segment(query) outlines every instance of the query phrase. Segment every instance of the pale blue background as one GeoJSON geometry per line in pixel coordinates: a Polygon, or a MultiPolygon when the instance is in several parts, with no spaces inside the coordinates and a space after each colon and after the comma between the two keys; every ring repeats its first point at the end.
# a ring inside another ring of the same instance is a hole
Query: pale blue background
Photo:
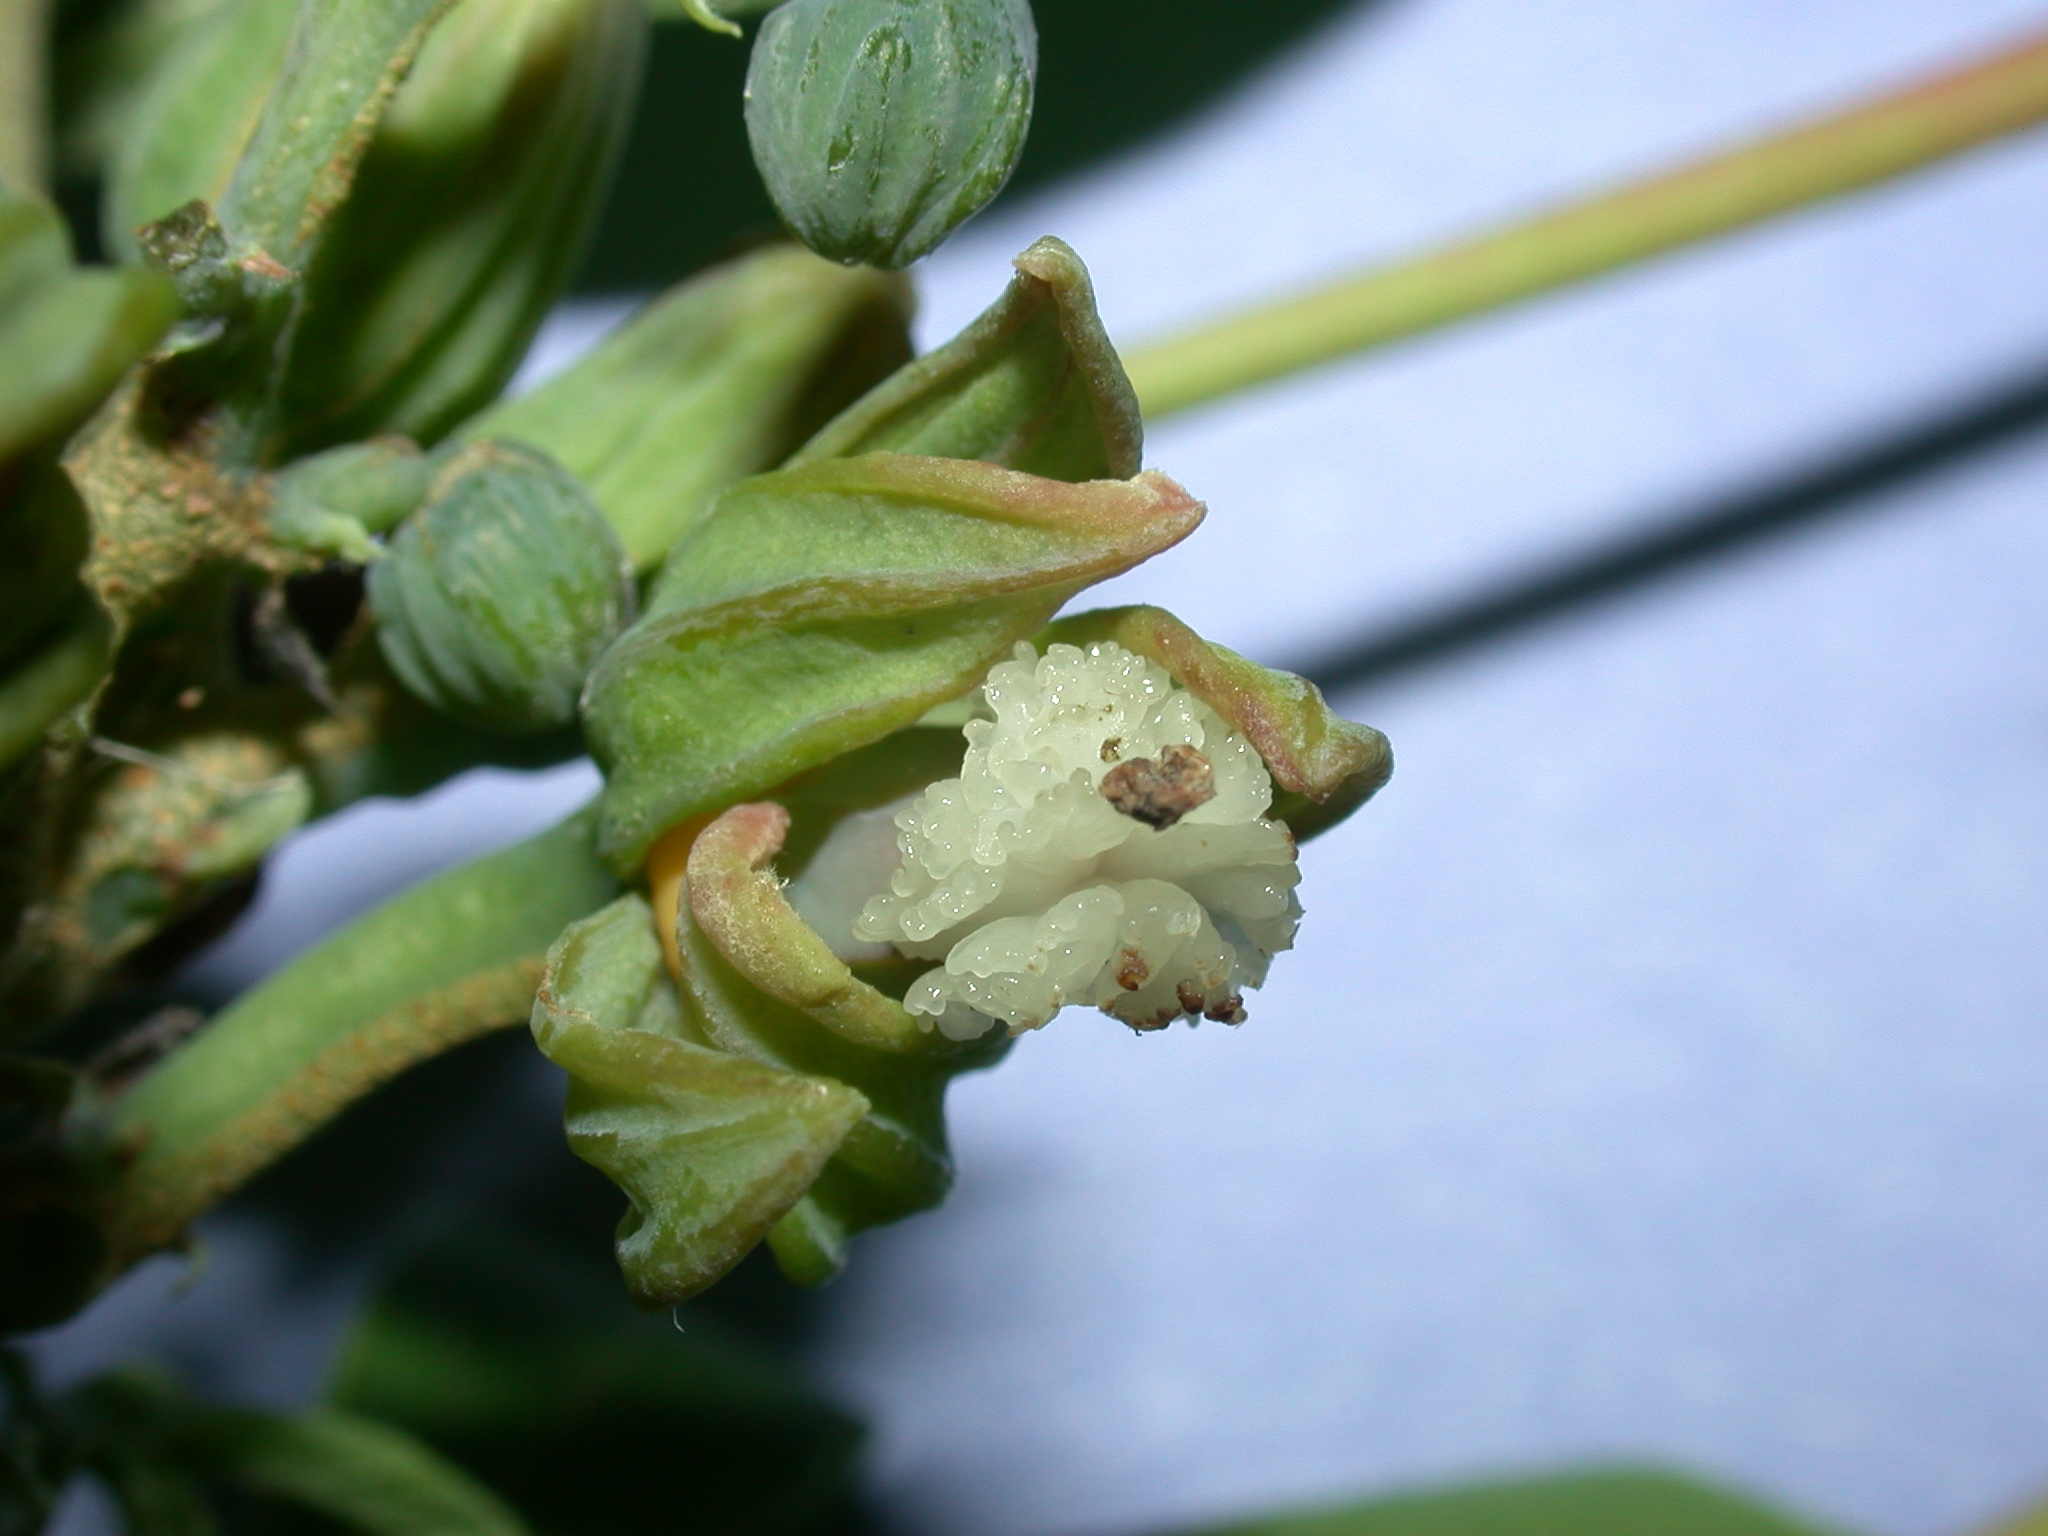
{"type": "MultiPolygon", "coordinates": [[[[867,1240],[828,1304],[818,1366],[837,1393],[875,1418],[879,1490],[913,1528],[953,1536],[1104,1534],[1505,1467],[1643,1455],[1701,1468],[1887,1536],[1960,1532],[2048,1482],[2048,433],[2045,428],[1741,552],[1337,700],[1391,733],[1400,767],[1384,797],[1308,853],[1304,939],[1241,1028],[1143,1039],[1076,1012],[955,1093],[961,1185],[948,1208],[867,1240]]],[[[1210,525],[1114,592],[1160,602],[1261,660],[1299,664],[1631,530],[1641,531],[1919,422],[2048,362],[2048,137],[2033,134],[1833,208],[1161,426],[1147,456],[1211,502],[1210,525]]],[[[1354,12],[1197,125],[1084,181],[988,217],[929,263],[927,337],[942,338],[994,294],[1010,253],[1053,231],[1089,259],[1111,328],[1129,339],[1746,134],[1992,45],[2046,15],[2014,0],[1392,0],[1354,12]]],[[[366,807],[291,849],[252,924],[206,964],[215,980],[250,976],[400,879],[544,824],[587,788],[587,769],[530,782],[485,775],[412,808],[366,807]]],[[[223,1230],[213,1272],[172,1304],[162,1264],[51,1348],[70,1367],[175,1332],[241,1391],[287,1401],[315,1383],[347,1287],[293,1288],[255,1232],[223,1230]],[[282,1331],[235,1329],[266,1306],[282,1331]]],[[[602,316],[584,313],[550,333],[560,357],[602,316]]]]}

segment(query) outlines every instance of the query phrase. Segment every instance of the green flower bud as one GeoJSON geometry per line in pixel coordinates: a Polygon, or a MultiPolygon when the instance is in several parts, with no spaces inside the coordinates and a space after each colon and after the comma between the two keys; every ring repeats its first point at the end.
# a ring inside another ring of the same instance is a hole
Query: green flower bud
{"type": "Polygon", "coordinates": [[[635,102],[648,20],[641,0],[461,0],[429,34],[417,61],[385,110],[350,192],[306,272],[304,305],[280,392],[285,452],[294,453],[380,433],[400,433],[430,444],[501,391],[580,257],[635,102]]]}
{"type": "Polygon", "coordinates": [[[931,250],[1000,191],[1017,165],[1030,119],[1038,42],[1028,0],[788,0],[764,20],[753,46],[746,88],[746,121],[756,163],[784,221],[814,250],[839,261],[901,268],[931,250]]]}
{"type": "Polygon", "coordinates": [[[590,666],[630,619],[634,602],[631,573],[610,526],[574,478],[539,452],[518,445],[489,442],[466,446],[441,468],[420,511],[402,526],[385,557],[370,567],[369,592],[383,654],[408,688],[430,704],[468,723],[506,734],[534,733],[569,724],[590,666]]]}

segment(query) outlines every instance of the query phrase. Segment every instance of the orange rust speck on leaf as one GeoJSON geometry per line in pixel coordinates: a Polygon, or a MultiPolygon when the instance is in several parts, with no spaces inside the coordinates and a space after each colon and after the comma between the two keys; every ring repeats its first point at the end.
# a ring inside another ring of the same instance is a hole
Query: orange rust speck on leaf
{"type": "Polygon", "coordinates": [[[1188,813],[1215,797],[1213,768],[1208,759],[1190,746],[1174,743],[1163,748],[1157,761],[1137,757],[1119,765],[1103,777],[1100,790],[1115,810],[1159,831],[1172,826],[1188,813]]]}

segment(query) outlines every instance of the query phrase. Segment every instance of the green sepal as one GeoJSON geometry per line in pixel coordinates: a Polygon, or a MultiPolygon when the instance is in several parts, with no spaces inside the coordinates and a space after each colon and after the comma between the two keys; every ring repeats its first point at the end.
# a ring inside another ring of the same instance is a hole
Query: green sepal
{"type": "Polygon", "coordinates": [[[272,539],[314,554],[366,565],[382,552],[370,536],[387,532],[425,501],[438,463],[405,437],[387,437],[343,446],[296,461],[273,477],[266,521],[272,539]]]}
{"type": "Polygon", "coordinates": [[[540,1049],[570,1077],[564,1122],[572,1151],[612,1178],[631,1202],[616,1240],[619,1263],[635,1300],[651,1309],[670,1307],[712,1284],[753,1248],[799,1199],[869,1106],[863,1095],[842,1083],[781,1070],[640,1026],[650,992],[667,984],[650,906],[631,894],[568,928],[552,949],[531,1022],[540,1049]]]}
{"type": "Polygon", "coordinates": [[[754,478],[730,489],[667,564],[643,617],[598,663],[585,694],[585,731],[608,776],[602,837],[603,852],[621,872],[636,869],[657,834],[691,816],[761,794],[795,775],[912,723],[933,706],[964,693],[1017,641],[1035,633],[1072,594],[1178,542],[1198,524],[1202,506],[1164,476],[1070,484],[980,463],[886,454],[818,462],[754,478]]]}
{"type": "Polygon", "coordinates": [[[538,451],[518,444],[487,441],[467,445],[440,465],[420,511],[406,521],[367,578],[382,653],[410,690],[436,708],[485,730],[530,735],[573,723],[579,694],[592,663],[631,618],[636,598],[630,572],[610,526],[573,476],[538,451]]]}
{"type": "Polygon", "coordinates": [[[278,452],[295,453],[377,433],[402,433],[429,444],[491,400],[508,381],[582,253],[636,102],[648,23],[642,0],[465,0],[434,26],[411,70],[382,113],[346,203],[337,211],[306,274],[303,304],[280,389],[278,452]]]}
{"type": "Polygon", "coordinates": [[[238,259],[261,256],[293,273],[303,273],[315,246],[346,199],[384,107],[417,56],[429,31],[453,0],[300,0],[279,72],[219,198],[218,215],[238,259]]]}
{"type": "Polygon", "coordinates": [[[943,1114],[944,1090],[952,1077],[999,1061],[1012,1043],[1005,1033],[961,1043],[922,1027],[896,1000],[854,974],[790,908],[772,863],[781,852],[791,818],[778,803],[735,806],[708,824],[692,842],[676,925],[676,963],[686,1015],[706,1042],[764,1063],[848,1082],[864,1093],[871,1106],[775,1239],[776,1254],[793,1277],[811,1283],[836,1270],[852,1233],[935,1206],[951,1187],[952,1163],[943,1114]]]}
{"type": "Polygon", "coordinates": [[[293,0],[222,0],[184,25],[145,76],[109,165],[101,205],[102,238],[108,252],[131,264],[143,259],[140,231],[194,200],[217,207],[282,68],[298,9],[293,0]]]}
{"type": "Polygon", "coordinates": [[[55,443],[89,415],[129,366],[157,341],[176,314],[173,288],[156,274],[99,269],[73,270],[59,215],[42,200],[0,189],[0,356],[8,360],[0,375],[0,473],[33,447],[55,443]]]}
{"type": "Polygon", "coordinates": [[[1037,638],[1038,645],[1113,642],[1158,663],[1252,743],[1273,777],[1276,792],[1270,816],[1285,822],[1300,842],[1341,822],[1386,783],[1394,768],[1390,744],[1381,732],[1333,714],[1314,685],[1295,675],[1264,668],[1223,647],[1209,643],[1168,612],[1153,607],[1137,606],[1080,613],[1055,622],[1037,638]]]}
{"type": "Polygon", "coordinates": [[[493,408],[463,428],[463,436],[515,439],[543,449],[580,477],[610,519],[638,570],[649,570],[703,515],[718,493],[743,477],[775,466],[822,423],[909,357],[910,291],[900,278],[837,267],[793,246],[757,252],[693,278],[651,304],[571,368],[538,389],[493,408]]]}
{"type": "Polygon", "coordinates": [[[1128,479],[1142,468],[1142,419],[1135,395],[1098,314],[1085,265],[1065,242],[1046,236],[1013,260],[1016,274],[1002,296],[950,342],[900,368],[818,432],[790,460],[791,465],[881,450],[985,461],[1059,480],[1128,479]]]}

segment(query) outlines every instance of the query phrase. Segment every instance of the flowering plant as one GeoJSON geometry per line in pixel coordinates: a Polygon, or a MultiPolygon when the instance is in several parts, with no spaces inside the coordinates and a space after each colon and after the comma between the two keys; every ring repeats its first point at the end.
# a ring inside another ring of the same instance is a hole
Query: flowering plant
{"type": "MultiPolygon", "coordinates": [[[[615,1256],[633,1299],[658,1310],[699,1294],[764,1242],[789,1277],[817,1284],[845,1265],[854,1233],[938,1203],[950,1183],[945,1086],[1076,1004],[1150,1034],[1179,1019],[1234,1025],[1303,919],[1297,845],[1359,808],[1390,775],[1385,738],[1329,712],[1314,686],[1221,649],[1157,608],[1070,611],[1081,592],[1193,534],[1202,503],[1143,462],[1143,410],[1170,409],[1883,175],[2048,112],[2037,48],[1921,96],[1746,150],[1727,161],[1149,352],[1126,373],[1075,252],[1051,237],[1019,254],[1009,288],[952,342],[912,356],[906,266],[997,194],[1017,161],[1035,90],[1036,30],[1024,0],[807,0],[682,8],[714,31],[760,10],[744,111],[756,164],[797,244],[767,245],[687,278],[548,384],[511,399],[503,391],[574,266],[627,127],[650,22],[638,0],[224,0],[184,10],[133,0],[95,21],[96,66],[69,132],[100,184],[104,266],[78,267],[45,182],[41,85],[0,103],[0,511],[15,539],[0,627],[0,994],[11,1055],[0,1060],[0,1317],[12,1332],[58,1324],[372,1089],[469,1039],[521,1023],[566,1078],[567,1142],[624,1195],[615,1256]],[[132,1002],[239,913],[268,852],[305,823],[371,795],[415,793],[475,765],[539,766],[589,751],[605,777],[595,801],[543,835],[422,883],[307,952],[209,1019],[132,1002]]],[[[2,1509],[32,1532],[81,1468],[109,1484],[133,1528],[207,1529],[214,1481],[378,1531],[518,1531],[523,1515],[384,1417],[376,1357],[428,1313],[434,1339],[484,1351],[489,1326],[422,1289],[367,1334],[346,1409],[286,1418],[197,1405],[160,1380],[118,1372],[52,1400],[12,1352],[2,1509]]],[[[36,7],[13,6],[0,63],[47,75],[36,7]]],[[[534,1341],[505,1367],[542,1398],[548,1345],[534,1341]]]]}

